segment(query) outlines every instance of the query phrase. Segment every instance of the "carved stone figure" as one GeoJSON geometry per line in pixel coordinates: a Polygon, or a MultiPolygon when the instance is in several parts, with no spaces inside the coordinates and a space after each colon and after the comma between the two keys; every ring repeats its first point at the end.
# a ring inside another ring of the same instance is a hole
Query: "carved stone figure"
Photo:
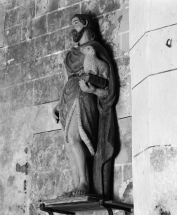
{"type": "Polygon", "coordinates": [[[73,30],[72,31],[73,40],[78,46],[71,49],[67,54],[64,62],[68,75],[68,80],[64,88],[61,99],[53,111],[54,117],[57,123],[60,119],[63,128],[66,145],[66,149],[75,184],[75,189],[70,192],[64,194],[70,196],[75,196],[87,194],[93,194],[101,196],[105,198],[110,198],[111,181],[111,174],[112,158],[114,150],[114,122],[115,118],[113,108],[115,100],[115,81],[114,72],[108,55],[106,51],[99,42],[95,41],[96,37],[93,27],[93,21],[88,15],[80,14],[76,14],[72,19],[73,30]],[[84,78],[87,73],[88,79],[84,78]]]}

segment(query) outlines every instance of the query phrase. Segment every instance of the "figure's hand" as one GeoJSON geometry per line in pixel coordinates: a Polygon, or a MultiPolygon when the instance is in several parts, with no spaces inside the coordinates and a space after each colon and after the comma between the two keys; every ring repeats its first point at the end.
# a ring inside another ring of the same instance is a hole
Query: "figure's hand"
{"type": "Polygon", "coordinates": [[[53,109],[53,116],[55,120],[56,123],[59,123],[59,112],[56,107],[53,109]]]}
{"type": "Polygon", "coordinates": [[[81,79],[79,82],[79,85],[82,91],[88,93],[93,93],[97,90],[96,89],[92,84],[88,83],[87,82],[87,85],[85,81],[81,79]]]}

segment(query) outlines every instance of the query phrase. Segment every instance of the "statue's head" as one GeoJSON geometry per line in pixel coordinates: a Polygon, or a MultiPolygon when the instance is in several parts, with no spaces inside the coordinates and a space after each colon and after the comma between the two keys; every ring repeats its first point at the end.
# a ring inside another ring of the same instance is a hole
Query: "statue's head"
{"type": "Polygon", "coordinates": [[[75,42],[79,42],[82,37],[85,31],[86,32],[87,32],[89,40],[94,40],[95,38],[95,32],[93,30],[93,21],[89,15],[81,14],[75,14],[72,18],[72,24],[74,29],[73,29],[71,33],[72,33],[73,41],[75,42]]]}

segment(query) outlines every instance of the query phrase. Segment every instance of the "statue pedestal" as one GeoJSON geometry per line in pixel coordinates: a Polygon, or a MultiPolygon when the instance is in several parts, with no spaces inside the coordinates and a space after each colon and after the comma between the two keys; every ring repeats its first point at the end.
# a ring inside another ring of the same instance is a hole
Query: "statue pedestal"
{"type": "Polygon", "coordinates": [[[53,212],[63,214],[67,214],[74,215],[76,212],[87,211],[107,210],[109,215],[113,215],[112,209],[121,210],[131,213],[133,208],[133,205],[124,203],[109,201],[104,200],[95,196],[90,196],[84,195],[86,196],[74,197],[63,197],[51,200],[42,201],[40,205],[40,209],[43,211],[47,212],[49,215],[53,215],[53,212]]]}

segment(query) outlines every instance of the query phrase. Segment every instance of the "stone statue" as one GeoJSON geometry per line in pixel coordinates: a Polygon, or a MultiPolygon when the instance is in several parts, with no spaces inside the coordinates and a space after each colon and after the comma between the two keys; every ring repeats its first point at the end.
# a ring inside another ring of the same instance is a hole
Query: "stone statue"
{"type": "Polygon", "coordinates": [[[66,55],[64,62],[68,75],[68,80],[63,90],[61,99],[52,112],[57,123],[60,121],[63,128],[66,145],[66,150],[72,172],[75,185],[75,189],[64,194],[71,197],[76,196],[80,196],[88,194],[94,194],[106,198],[110,198],[112,160],[114,149],[114,122],[115,118],[113,108],[115,101],[115,81],[114,72],[108,55],[106,51],[96,39],[96,36],[93,27],[93,20],[88,15],[80,14],[75,14],[72,20],[73,29],[71,32],[75,46],[66,55]]]}

